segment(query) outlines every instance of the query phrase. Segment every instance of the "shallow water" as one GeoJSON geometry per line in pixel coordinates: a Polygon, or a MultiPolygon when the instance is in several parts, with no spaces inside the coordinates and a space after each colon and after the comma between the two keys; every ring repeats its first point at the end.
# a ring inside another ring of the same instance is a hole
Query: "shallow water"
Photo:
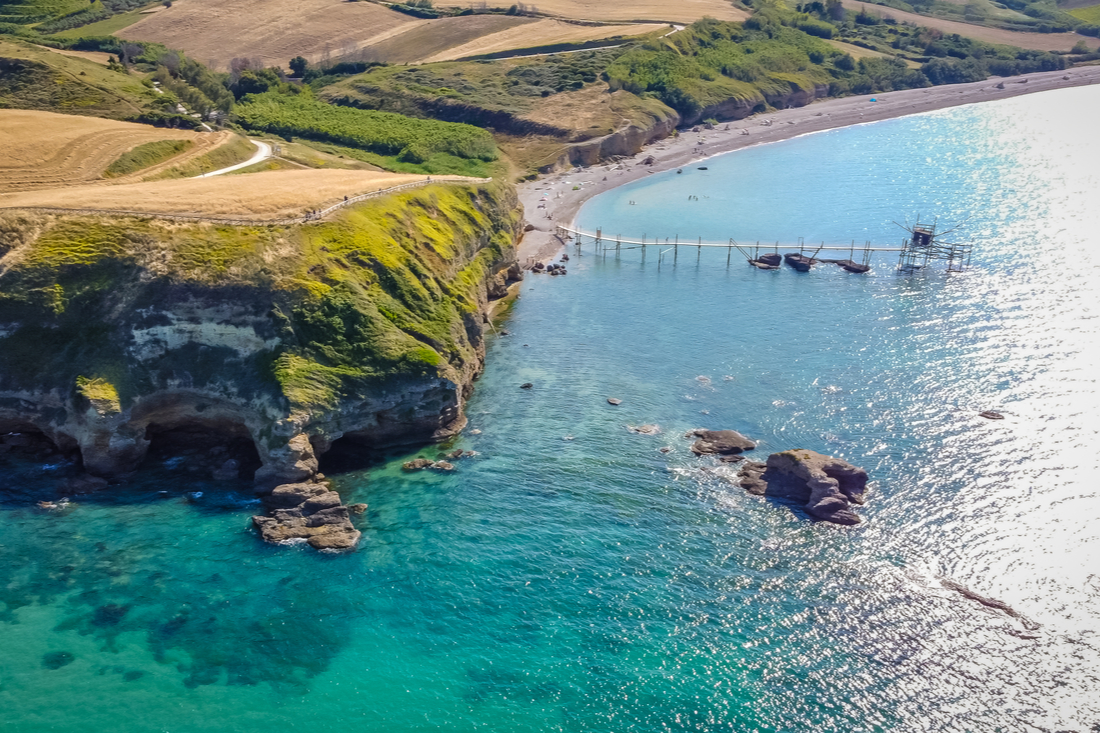
{"type": "Polygon", "coordinates": [[[531,277],[470,404],[471,429],[456,445],[480,452],[450,475],[402,474],[403,455],[336,479],[345,500],[369,502],[361,550],[343,557],[262,545],[251,532],[248,487],[227,490],[188,477],[183,466],[151,468],[134,482],[50,513],[32,506],[66,468],[0,464],[0,729],[15,731],[453,730],[566,731],[948,731],[1085,730],[1100,722],[1100,559],[1097,349],[1100,263],[1091,258],[1100,224],[1096,90],[1084,87],[820,134],[709,160],[707,170],[657,175],[592,201],[578,217],[583,226],[630,235],[898,242],[894,219],[937,216],[976,245],[970,271],[897,276],[892,256],[876,254],[872,274],[857,277],[827,265],[807,274],[756,271],[720,252],[679,251],[675,268],[634,250],[572,258],[567,278],[531,277]],[[852,530],[813,523],[792,507],[745,494],[688,452],[682,433],[693,427],[733,428],[762,441],[759,454],[800,446],[844,457],[869,469],[874,483],[861,526],[852,530]],[[942,576],[1009,603],[1039,629],[942,588],[942,576]],[[624,426],[657,422],[661,435],[636,435],[624,426]],[[1003,412],[1003,422],[976,417],[985,408],[1003,412]]]}

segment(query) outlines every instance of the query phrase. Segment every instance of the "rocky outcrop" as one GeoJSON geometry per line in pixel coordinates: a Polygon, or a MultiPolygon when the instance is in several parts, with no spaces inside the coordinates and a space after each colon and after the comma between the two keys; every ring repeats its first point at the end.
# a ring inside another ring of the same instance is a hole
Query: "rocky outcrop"
{"type": "Polygon", "coordinates": [[[694,437],[698,438],[691,447],[691,451],[697,455],[732,455],[755,449],[757,444],[734,430],[716,430],[696,429],[689,432],[685,437],[694,437]]]}
{"type": "Polygon", "coordinates": [[[790,89],[786,91],[771,91],[748,98],[729,98],[719,103],[702,108],[698,114],[686,117],[680,122],[684,126],[694,125],[705,119],[715,119],[719,121],[739,120],[758,112],[764,112],[767,106],[777,109],[785,109],[791,107],[802,107],[818,99],[828,97],[829,89],[828,84],[819,84],[806,88],[790,82],[790,89]]]}
{"type": "Polygon", "coordinates": [[[787,499],[801,504],[810,515],[818,519],[844,525],[858,524],[861,520],[851,509],[852,505],[863,505],[868,478],[866,471],[843,460],[802,449],[771,454],[766,463],[746,462],[740,471],[740,485],[750,493],[787,499]]]}
{"type": "Polygon", "coordinates": [[[513,187],[503,182],[474,187],[438,185],[350,207],[333,220],[298,227],[233,229],[132,220],[58,217],[20,218],[0,214],[0,237],[13,245],[0,247],[0,436],[16,433],[41,455],[67,455],[92,475],[117,481],[135,470],[150,452],[166,456],[178,445],[204,461],[202,471],[221,480],[253,480],[263,488],[306,481],[316,474],[320,456],[340,439],[374,448],[443,439],[464,427],[463,408],[484,365],[486,317],[492,298],[521,274],[513,253],[521,215],[513,187]]]}
{"type": "Polygon", "coordinates": [[[265,541],[277,544],[305,542],[317,550],[343,551],[353,549],[362,535],[351,523],[349,508],[343,505],[338,494],[322,482],[310,482],[279,485],[263,498],[263,503],[269,514],[253,516],[253,523],[265,541]]]}
{"type": "Polygon", "coordinates": [[[617,130],[607,135],[568,144],[564,151],[552,162],[541,167],[540,172],[547,173],[575,166],[592,166],[613,158],[633,156],[641,151],[646,145],[671,135],[680,122],[680,117],[674,110],[668,109],[665,113],[654,117],[646,122],[626,122],[617,130]]]}

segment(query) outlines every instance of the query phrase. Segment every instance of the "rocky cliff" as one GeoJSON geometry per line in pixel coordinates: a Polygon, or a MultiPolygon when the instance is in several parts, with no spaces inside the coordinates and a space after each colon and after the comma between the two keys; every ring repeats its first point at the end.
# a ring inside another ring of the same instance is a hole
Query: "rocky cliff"
{"type": "Polygon", "coordinates": [[[307,479],[318,471],[318,457],[340,438],[376,446],[441,438],[461,428],[464,404],[483,365],[485,316],[490,294],[498,295],[510,277],[519,277],[513,253],[521,213],[513,189],[505,183],[477,187],[435,186],[358,205],[329,221],[294,227],[238,227],[176,224],[134,219],[72,218],[7,214],[0,216],[0,436],[18,433],[23,441],[67,454],[93,475],[114,480],[136,470],[151,449],[171,451],[172,446],[205,447],[218,456],[222,476],[236,473],[266,485],[307,479]]]}

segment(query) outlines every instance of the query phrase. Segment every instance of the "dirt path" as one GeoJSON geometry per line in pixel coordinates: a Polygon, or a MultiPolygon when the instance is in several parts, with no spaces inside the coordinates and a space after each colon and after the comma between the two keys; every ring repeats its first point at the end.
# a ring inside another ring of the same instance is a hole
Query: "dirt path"
{"type": "Polygon", "coordinates": [[[243,162],[197,176],[191,178],[207,178],[221,175],[246,168],[269,158],[273,157],[273,150],[270,144],[254,139],[249,139],[257,148],[257,152],[249,159],[243,162]]]}

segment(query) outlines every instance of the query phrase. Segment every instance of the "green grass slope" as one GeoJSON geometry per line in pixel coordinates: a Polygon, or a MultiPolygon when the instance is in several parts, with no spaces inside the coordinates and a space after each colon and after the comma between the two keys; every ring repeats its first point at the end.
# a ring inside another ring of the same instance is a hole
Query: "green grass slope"
{"type": "Polygon", "coordinates": [[[0,108],[32,109],[119,119],[130,118],[140,113],[152,99],[154,93],[133,76],[110,70],[101,65],[85,59],[62,55],[25,42],[9,38],[0,38],[0,108]]]}
{"type": "Polygon", "coordinates": [[[0,215],[0,243],[22,247],[19,261],[0,275],[0,360],[0,392],[14,390],[74,392],[79,377],[91,375],[113,386],[123,407],[163,385],[161,380],[185,372],[196,389],[231,384],[235,399],[254,400],[296,413],[325,412],[345,400],[366,397],[383,382],[445,376],[477,359],[467,328],[480,319],[479,292],[492,270],[510,259],[520,217],[514,190],[503,181],[477,187],[435,186],[359,204],[335,220],[293,228],[184,226],[128,219],[71,218],[46,220],[10,214],[0,215]],[[144,309],[162,309],[197,299],[229,312],[261,313],[279,347],[241,360],[216,349],[180,349],[153,361],[137,361],[125,347],[144,309]]]}

